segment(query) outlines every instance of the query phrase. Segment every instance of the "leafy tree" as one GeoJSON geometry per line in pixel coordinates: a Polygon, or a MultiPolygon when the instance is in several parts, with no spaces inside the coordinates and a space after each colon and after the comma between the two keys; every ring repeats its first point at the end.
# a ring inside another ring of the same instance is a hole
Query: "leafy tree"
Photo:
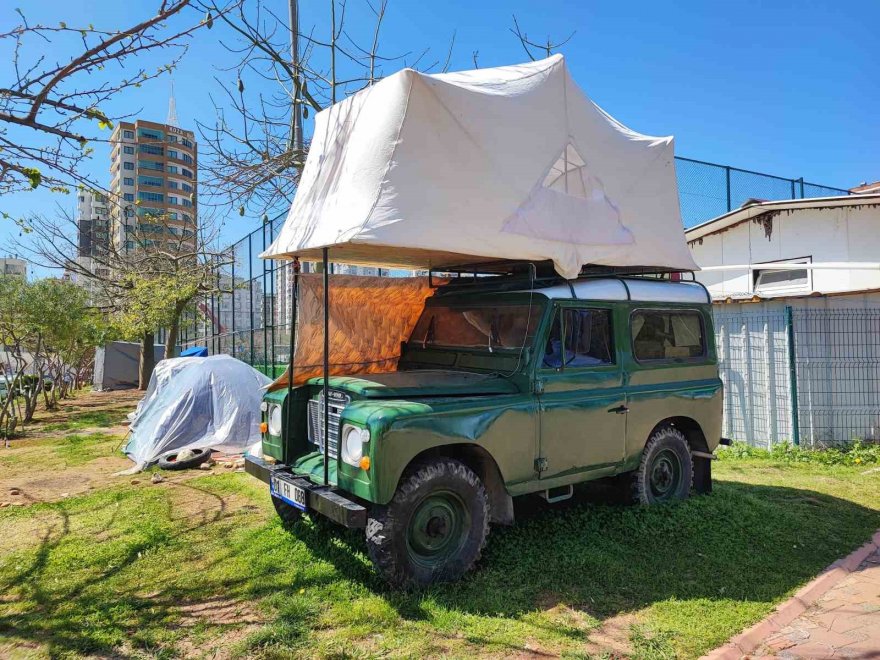
{"type": "Polygon", "coordinates": [[[53,279],[46,279],[31,283],[20,278],[0,277],[0,345],[3,349],[3,364],[0,370],[7,373],[8,394],[0,404],[0,437],[13,435],[17,424],[31,421],[41,392],[48,409],[56,408],[58,399],[69,395],[71,389],[82,383],[82,373],[93,358],[95,348],[105,342],[111,330],[102,314],[90,306],[86,292],[68,281],[53,279]],[[51,379],[52,387],[42,387],[44,379],[51,379]]]}

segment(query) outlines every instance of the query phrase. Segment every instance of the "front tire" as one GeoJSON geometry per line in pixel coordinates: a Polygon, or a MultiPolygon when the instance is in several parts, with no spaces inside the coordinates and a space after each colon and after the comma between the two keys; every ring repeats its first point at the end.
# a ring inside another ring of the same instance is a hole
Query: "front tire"
{"type": "Polygon", "coordinates": [[[687,440],[681,431],[670,426],[657,429],[648,440],[643,451],[639,467],[631,476],[631,497],[634,502],[640,504],[654,504],[686,499],[689,495],[693,482],[693,460],[687,440]]]}
{"type": "Polygon", "coordinates": [[[469,467],[454,459],[442,458],[413,466],[404,475],[390,503],[374,507],[367,522],[366,535],[368,552],[379,574],[393,586],[420,586],[457,580],[475,565],[488,537],[489,507],[487,494],[480,479],[469,467]]]}

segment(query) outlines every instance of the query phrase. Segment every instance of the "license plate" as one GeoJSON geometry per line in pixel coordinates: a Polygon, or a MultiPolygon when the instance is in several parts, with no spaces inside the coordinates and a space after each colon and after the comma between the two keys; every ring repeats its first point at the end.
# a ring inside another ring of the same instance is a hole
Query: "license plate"
{"type": "Polygon", "coordinates": [[[280,476],[272,475],[270,481],[270,492],[284,501],[289,504],[304,511],[307,509],[307,494],[305,489],[290,482],[280,476]]]}

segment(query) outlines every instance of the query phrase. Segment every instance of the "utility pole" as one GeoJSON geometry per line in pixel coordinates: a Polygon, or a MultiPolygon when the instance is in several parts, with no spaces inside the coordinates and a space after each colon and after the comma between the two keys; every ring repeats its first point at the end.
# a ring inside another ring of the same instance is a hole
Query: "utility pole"
{"type": "Polygon", "coordinates": [[[294,78],[292,81],[294,94],[294,98],[292,118],[292,146],[297,152],[302,152],[304,144],[303,138],[300,87],[303,82],[299,66],[298,29],[298,0],[289,0],[290,43],[291,51],[291,66],[294,78]]]}

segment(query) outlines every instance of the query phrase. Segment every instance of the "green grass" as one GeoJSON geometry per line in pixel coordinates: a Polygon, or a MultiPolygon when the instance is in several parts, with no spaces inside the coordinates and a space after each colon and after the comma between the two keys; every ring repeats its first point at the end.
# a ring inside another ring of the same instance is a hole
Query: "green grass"
{"type": "Polygon", "coordinates": [[[88,411],[80,413],[71,413],[66,421],[47,424],[42,427],[41,431],[47,432],[77,430],[88,428],[106,428],[122,422],[124,415],[120,413],[113,413],[105,411],[98,411],[94,412],[88,411]]]}
{"type": "MultiPolygon", "coordinates": [[[[610,618],[626,621],[621,637],[635,659],[696,658],[769,613],[774,606],[833,561],[860,546],[880,525],[880,475],[856,466],[784,461],[768,457],[726,456],[715,464],[716,492],[674,506],[647,508],[606,505],[602,489],[583,488],[573,500],[553,507],[531,497],[517,501],[517,526],[494,529],[478,570],[460,583],[409,594],[390,590],[372,573],[360,533],[344,531],[320,520],[306,520],[287,530],[276,520],[264,485],[241,472],[157,485],[116,480],[106,489],[56,503],[0,510],[0,524],[10,550],[0,553],[0,657],[11,644],[34,643],[49,656],[106,655],[174,656],[230,648],[240,657],[356,657],[382,655],[471,657],[480,653],[501,656],[541,651],[572,657],[609,657],[591,639],[610,618]],[[217,609],[237,612],[227,618],[212,613],[217,609]]],[[[53,451],[72,452],[98,445],[83,441],[58,445],[53,451]]]]}
{"type": "Polygon", "coordinates": [[[52,450],[68,467],[85,464],[99,457],[109,455],[114,449],[120,447],[123,440],[120,436],[103,433],[94,433],[85,435],[75,434],[68,434],[51,445],[52,450]]]}

